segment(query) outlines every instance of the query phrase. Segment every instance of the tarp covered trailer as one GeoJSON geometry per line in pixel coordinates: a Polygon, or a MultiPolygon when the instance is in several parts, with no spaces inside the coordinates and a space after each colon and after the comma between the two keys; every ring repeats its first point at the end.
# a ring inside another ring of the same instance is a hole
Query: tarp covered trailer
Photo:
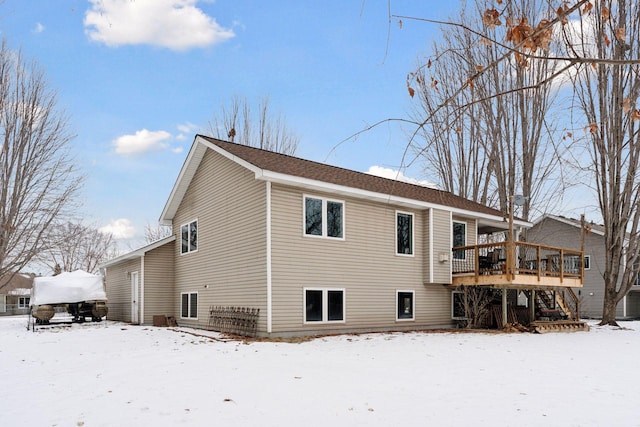
{"type": "Polygon", "coordinates": [[[94,321],[101,321],[107,314],[107,299],[102,276],[91,274],[81,270],[77,270],[73,272],[65,272],[55,276],[34,278],[30,301],[30,318],[35,319],[34,324],[48,324],[55,314],[57,308],[63,308],[73,316],[72,320],[79,322],[85,321],[88,316],[94,321]]]}

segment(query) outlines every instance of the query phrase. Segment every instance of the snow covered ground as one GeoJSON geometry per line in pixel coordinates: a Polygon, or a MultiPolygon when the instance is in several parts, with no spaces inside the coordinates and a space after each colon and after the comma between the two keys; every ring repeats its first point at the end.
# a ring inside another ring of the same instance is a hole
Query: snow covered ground
{"type": "Polygon", "coordinates": [[[320,338],[300,343],[230,341],[215,333],[195,330],[147,327],[108,322],[26,331],[26,317],[0,317],[0,426],[203,426],[224,425],[247,426],[404,426],[640,426],[640,322],[622,322],[623,329],[593,326],[591,332],[535,334],[441,333],[403,333],[352,335],[320,338]]]}

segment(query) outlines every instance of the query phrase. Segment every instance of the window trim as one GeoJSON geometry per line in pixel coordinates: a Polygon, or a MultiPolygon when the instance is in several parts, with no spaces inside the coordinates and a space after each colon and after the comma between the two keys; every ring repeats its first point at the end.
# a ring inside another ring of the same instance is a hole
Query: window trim
{"type": "Polygon", "coordinates": [[[180,318],[187,320],[198,320],[199,291],[186,291],[180,293],[180,318]],[[188,310],[187,317],[183,317],[182,306],[182,300],[184,295],[189,295],[188,300],[188,310]],[[196,295],[196,304],[195,317],[191,317],[192,311],[192,295],[196,295]]]}
{"type": "Polygon", "coordinates": [[[584,270],[590,270],[591,259],[591,255],[584,255],[583,260],[583,264],[584,270]]]}
{"type": "Polygon", "coordinates": [[[415,290],[397,289],[395,293],[396,294],[395,305],[395,314],[397,322],[413,322],[416,320],[416,316],[415,305],[416,305],[415,290]],[[399,293],[410,293],[412,296],[412,309],[411,318],[398,318],[398,313],[399,293]]]}
{"type": "Polygon", "coordinates": [[[459,317],[455,316],[455,299],[454,294],[461,294],[464,299],[464,291],[455,290],[453,292],[452,290],[451,301],[451,319],[454,320],[469,320],[465,317],[459,317]]]}
{"type": "Polygon", "coordinates": [[[395,213],[395,255],[403,257],[415,257],[415,214],[412,212],[396,210],[395,213]],[[398,217],[400,214],[404,215],[408,215],[411,219],[411,253],[407,254],[399,252],[398,241],[398,217]]]}
{"type": "Polygon", "coordinates": [[[343,241],[346,239],[346,204],[344,200],[329,198],[307,194],[303,194],[302,201],[302,231],[303,237],[317,238],[324,239],[343,241]],[[322,234],[320,235],[307,234],[306,229],[306,198],[320,200],[322,204],[322,234]],[[327,231],[328,202],[339,203],[342,205],[341,215],[342,233],[341,237],[328,236],[327,231]]]}
{"type": "Polygon", "coordinates": [[[180,256],[185,255],[197,252],[199,247],[200,237],[198,230],[199,229],[198,224],[198,219],[196,218],[180,225],[180,230],[179,234],[180,238],[175,240],[178,240],[180,248],[180,256]],[[183,253],[182,240],[182,228],[187,225],[188,237],[188,242],[190,243],[190,239],[191,230],[190,225],[194,223],[196,224],[196,247],[194,250],[190,250],[190,244],[188,245],[187,251],[183,253]]]}
{"type": "MultiPolygon", "coordinates": [[[[460,224],[464,225],[464,231],[465,229],[464,238],[464,244],[461,246],[467,246],[468,244],[468,234],[467,230],[468,228],[468,224],[466,221],[458,220],[453,220],[452,218],[452,225],[451,232],[452,232],[451,236],[452,248],[455,247],[454,236],[454,225],[456,224],[460,224]]],[[[466,260],[466,251],[462,251],[462,257],[460,258],[456,258],[455,255],[456,252],[454,250],[452,257],[453,261],[459,260],[457,261],[462,261],[466,260]]]]}
{"type": "Polygon", "coordinates": [[[303,324],[306,325],[331,324],[346,324],[346,292],[345,288],[337,288],[329,287],[331,288],[315,287],[303,287],[303,299],[302,310],[303,324]],[[307,291],[322,291],[322,320],[318,321],[307,321],[307,312],[306,307],[307,291]],[[337,291],[342,292],[342,320],[328,320],[328,291],[337,291]]]}

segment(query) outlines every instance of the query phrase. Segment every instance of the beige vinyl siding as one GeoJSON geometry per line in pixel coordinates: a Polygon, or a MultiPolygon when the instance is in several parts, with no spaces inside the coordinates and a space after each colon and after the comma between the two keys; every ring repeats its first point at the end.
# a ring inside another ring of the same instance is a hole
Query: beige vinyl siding
{"type": "Polygon", "coordinates": [[[211,150],[207,150],[173,219],[173,231],[177,236],[174,247],[175,269],[174,309],[179,324],[206,327],[208,323],[208,309],[214,305],[260,308],[259,331],[266,331],[266,182],[256,180],[253,173],[211,150]],[[198,248],[196,252],[180,254],[181,243],[180,226],[193,220],[198,220],[198,248]],[[198,320],[181,319],[180,296],[181,292],[198,292],[198,320]]]}
{"type": "Polygon", "coordinates": [[[423,232],[421,237],[422,241],[417,242],[422,245],[423,255],[423,279],[425,284],[431,283],[431,270],[439,260],[437,253],[434,253],[431,247],[430,228],[432,228],[430,218],[432,215],[432,209],[423,211],[423,232]]]}
{"type": "Polygon", "coordinates": [[[149,251],[144,256],[144,324],[153,324],[153,316],[157,315],[176,316],[174,300],[175,299],[174,284],[174,264],[173,262],[175,241],[169,243],[149,251]]]}
{"type": "MultiPolygon", "coordinates": [[[[591,233],[585,236],[585,255],[590,257],[590,269],[585,270],[583,289],[577,290],[581,303],[581,317],[601,317],[604,303],[604,284],[603,275],[605,263],[604,237],[595,233],[591,233]]],[[[579,250],[581,246],[580,228],[551,219],[546,219],[527,232],[527,239],[531,242],[551,246],[579,250]]],[[[622,301],[617,305],[616,316],[621,319],[623,315],[623,306],[622,301]]]]}
{"type": "Polygon", "coordinates": [[[451,284],[451,261],[439,263],[438,258],[439,254],[443,253],[448,254],[450,261],[451,259],[451,248],[452,232],[451,213],[443,210],[432,209],[433,219],[433,230],[432,234],[433,238],[433,250],[436,257],[434,261],[434,283],[447,284],[451,284]]]}
{"type": "Polygon", "coordinates": [[[272,259],[273,333],[304,333],[369,329],[398,329],[448,325],[450,321],[450,292],[443,286],[424,286],[424,246],[421,241],[424,231],[424,222],[427,215],[423,212],[381,203],[288,187],[274,184],[272,190],[272,259]],[[344,201],[345,219],[344,240],[303,236],[303,195],[344,201]],[[304,323],[303,288],[336,288],[345,290],[346,319],[344,323],[304,323]],[[414,213],[414,256],[396,256],[396,211],[414,213]],[[396,290],[414,290],[415,321],[396,321],[396,290]]]}
{"type": "Polygon", "coordinates": [[[123,261],[108,267],[106,270],[105,287],[106,287],[108,312],[107,319],[111,320],[127,322],[131,322],[131,283],[130,272],[141,272],[141,267],[140,258],[138,258],[123,261]]]}

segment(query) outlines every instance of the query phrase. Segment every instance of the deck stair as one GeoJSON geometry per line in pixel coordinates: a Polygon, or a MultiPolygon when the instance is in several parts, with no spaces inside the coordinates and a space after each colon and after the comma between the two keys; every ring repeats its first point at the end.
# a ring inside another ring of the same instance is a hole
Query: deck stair
{"type": "Polygon", "coordinates": [[[564,319],[547,318],[550,320],[536,320],[530,324],[533,331],[538,333],[557,332],[567,332],[588,331],[589,327],[587,323],[579,320],[579,301],[573,290],[569,289],[558,291],[536,291],[537,301],[542,313],[549,312],[559,313],[564,319]]]}
{"type": "Polygon", "coordinates": [[[581,321],[567,320],[559,320],[557,321],[535,321],[531,323],[531,327],[533,331],[538,333],[557,332],[570,332],[589,331],[589,325],[585,322],[581,321]]]}
{"type": "Polygon", "coordinates": [[[559,316],[571,320],[579,320],[579,307],[577,298],[572,290],[568,289],[569,290],[553,291],[537,291],[536,294],[538,305],[545,311],[556,311],[561,315],[559,316]]]}

